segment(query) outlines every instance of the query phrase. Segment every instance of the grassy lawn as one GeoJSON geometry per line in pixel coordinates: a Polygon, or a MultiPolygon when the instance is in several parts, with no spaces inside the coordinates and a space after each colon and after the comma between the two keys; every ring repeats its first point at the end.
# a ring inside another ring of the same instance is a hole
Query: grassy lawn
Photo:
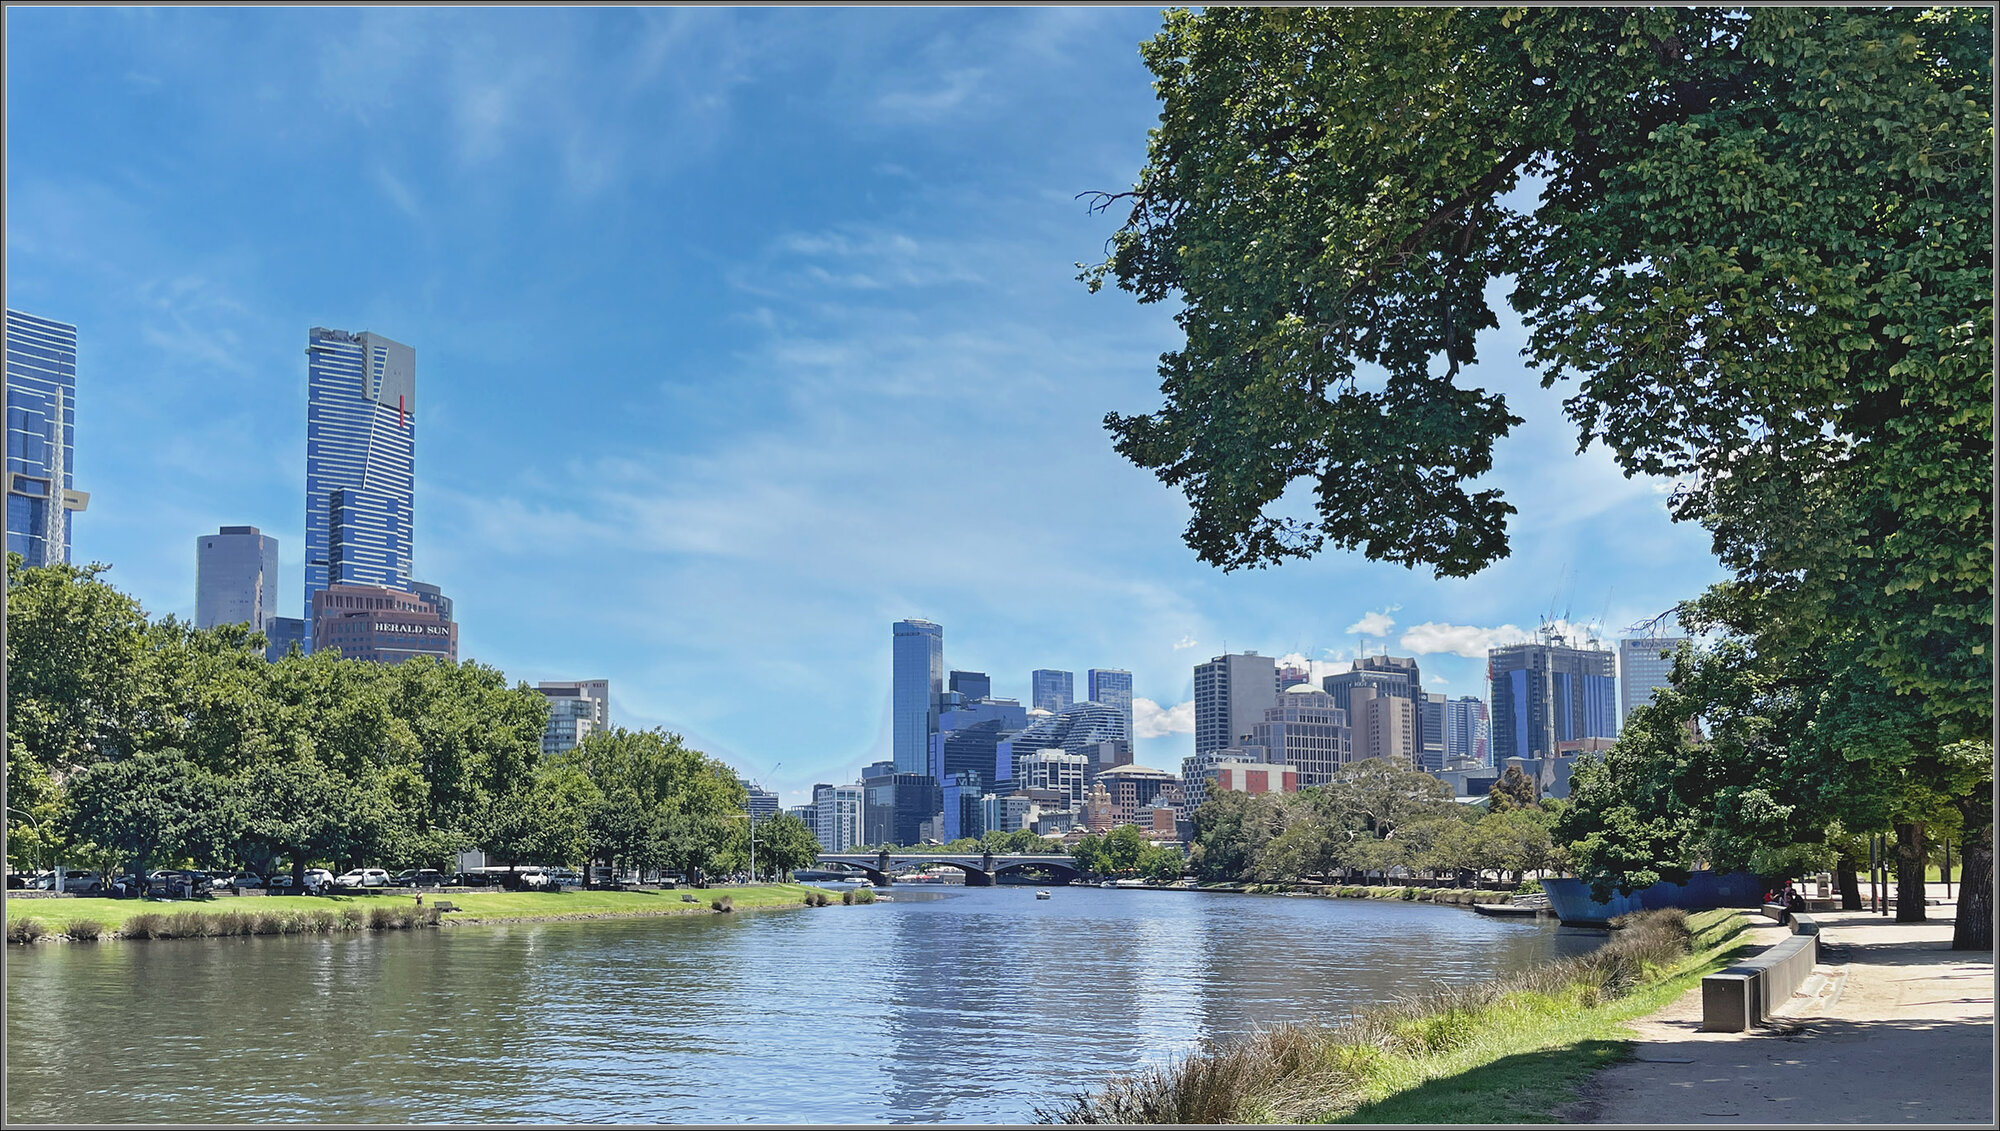
{"type": "MultiPolygon", "coordinates": [[[[727,895],[737,909],[802,905],[806,893],[823,890],[798,883],[667,891],[606,891],[425,893],[426,907],[445,899],[463,910],[446,916],[446,920],[474,918],[487,922],[575,917],[710,912],[710,901],[727,895]],[[682,894],[693,895],[699,902],[683,902],[682,894]]],[[[6,922],[36,919],[60,934],[71,920],[94,920],[115,933],[132,915],[147,913],[297,912],[383,905],[414,906],[414,893],[401,889],[353,895],[311,896],[219,897],[197,900],[166,901],[85,897],[69,899],[7,899],[6,922]]]]}
{"type": "Polygon", "coordinates": [[[1746,922],[1737,910],[1713,910],[1688,915],[1694,933],[1690,954],[1665,978],[1644,984],[1626,997],[1591,1005],[1579,995],[1518,994],[1471,1022],[1469,1038],[1454,1048],[1427,1056],[1381,1056],[1364,1071],[1368,1101],[1335,1122],[1373,1124],[1555,1123],[1555,1110],[1573,1100],[1579,1087],[1596,1071],[1631,1054],[1632,1032],[1622,1023],[1654,1013],[1700,983],[1700,978],[1735,961],[1754,944],[1742,937],[1746,922]]]}

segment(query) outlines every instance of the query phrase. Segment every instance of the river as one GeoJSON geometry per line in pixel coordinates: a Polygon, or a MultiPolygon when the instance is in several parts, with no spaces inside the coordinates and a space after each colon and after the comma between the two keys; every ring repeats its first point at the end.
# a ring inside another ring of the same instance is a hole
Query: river
{"type": "Polygon", "coordinates": [[[479,926],[352,935],[20,945],[7,950],[7,1111],[12,1122],[963,1123],[1032,1121],[1035,1108],[1121,1072],[1272,1022],[1328,1019],[1398,994],[1488,978],[1594,948],[1603,936],[1533,920],[1489,920],[1458,909],[1413,903],[1056,887],[1040,902],[1029,887],[918,889],[904,885],[890,903],[672,918],[479,926]]]}

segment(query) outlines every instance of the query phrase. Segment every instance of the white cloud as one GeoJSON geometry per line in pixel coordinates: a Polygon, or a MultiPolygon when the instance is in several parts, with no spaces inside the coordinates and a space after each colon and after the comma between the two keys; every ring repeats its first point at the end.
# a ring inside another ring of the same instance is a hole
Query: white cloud
{"type": "Polygon", "coordinates": [[[1388,613],[1400,609],[1400,605],[1379,611],[1372,611],[1362,616],[1359,620],[1345,628],[1344,632],[1380,637],[1387,636],[1397,623],[1388,613]]]}
{"type": "Polygon", "coordinates": [[[1173,648],[1177,651],[1198,646],[1198,641],[1190,635],[1184,635],[1181,639],[1174,644],[1173,648]]]}
{"type": "MultiPolygon", "coordinates": [[[[1413,655],[1448,653],[1468,658],[1483,659],[1491,648],[1535,641],[1537,631],[1510,624],[1488,627],[1431,622],[1410,627],[1399,640],[1402,650],[1413,655]]],[[[1587,644],[1598,636],[1591,626],[1558,618],[1547,623],[1546,627],[1565,638],[1574,646],[1587,644]]]]}
{"type": "Polygon", "coordinates": [[[1139,738],[1161,738],[1176,734],[1192,734],[1194,730],[1194,704],[1192,700],[1167,708],[1148,698],[1135,697],[1133,701],[1134,731],[1139,738]]]}

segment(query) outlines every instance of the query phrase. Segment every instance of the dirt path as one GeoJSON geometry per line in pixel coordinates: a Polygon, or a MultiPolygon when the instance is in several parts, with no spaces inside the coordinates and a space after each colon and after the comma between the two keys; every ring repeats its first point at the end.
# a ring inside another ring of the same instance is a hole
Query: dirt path
{"type": "MultiPolygon", "coordinates": [[[[1950,951],[1953,908],[1932,906],[1927,923],[1905,924],[1863,912],[1816,913],[1822,928],[1821,975],[1810,981],[1776,1027],[1739,1034],[1701,1032],[1699,987],[1663,1011],[1633,1024],[1640,1037],[1635,1061],[1614,1066],[1597,1075],[1563,1122],[1645,1125],[1700,1124],[1958,1124],[1992,1126],[1994,1112],[1994,970],[1991,952],[1950,951]]],[[[1785,933],[1774,925],[1757,927],[1760,942],[1774,942],[1785,933]]]]}

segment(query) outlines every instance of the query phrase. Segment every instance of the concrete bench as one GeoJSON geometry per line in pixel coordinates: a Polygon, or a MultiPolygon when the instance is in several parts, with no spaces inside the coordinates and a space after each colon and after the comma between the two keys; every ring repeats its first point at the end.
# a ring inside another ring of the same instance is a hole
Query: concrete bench
{"type": "MultiPolygon", "coordinates": [[[[1766,1023],[1775,1009],[1784,1003],[1812,972],[1818,957],[1818,925],[1809,916],[1777,908],[1789,918],[1794,934],[1752,958],[1705,977],[1702,982],[1703,1032],[1741,1032],[1766,1023]]],[[[1766,905],[1766,914],[1777,905],[1766,905]]]]}

